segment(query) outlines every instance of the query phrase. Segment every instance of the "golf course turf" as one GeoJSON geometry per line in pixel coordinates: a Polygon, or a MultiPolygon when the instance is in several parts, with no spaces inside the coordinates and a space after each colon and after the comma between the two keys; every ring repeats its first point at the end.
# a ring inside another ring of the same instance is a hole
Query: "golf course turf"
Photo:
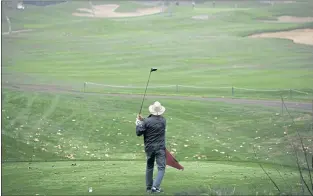
{"type": "Polygon", "coordinates": [[[166,107],[167,131],[167,147],[185,169],[181,171],[167,167],[162,187],[167,195],[266,195],[279,193],[259,164],[274,180],[282,192],[289,194],[309,194],[301,182],[292,144],[297,152],[305,181],[310,184],[309,170],[306,166],[304,155],[298,135],[300,133],[311,167],[313,147],[312,117],[313,81],[313,46],[286,39],[249,37],[255,34],[302,29],[312,29],[313,1],[300,1],[289,3],[277,2],[273,5],[254,1],[221,1],[212,6],[212,1],[197,3],[193,10],[190,2],[183,2],[177,7],[173,2],[168,8],[159,2],[101,1],[70,1],[47,6],[38,6],[27,4],[25,10],[15,10],[3,4],[2,21],[2,89],[1,128],[2,152],[2,195],[145,195],[145,156],[142,138],[135,135],[135,119],[140,106],[150,67],[159,68],[151,76],[143,111],[144,116],[148,115],[148,106],[157,100],[166,107]],[[91,3],[95,11],[95,17],[78,15],[73,13],[91,14],[91,3]],[[281,16],[289,16],[293,21],[274,21],[281,16]],[[120,17],[134,14],[146,14],[135,17],[120,17]],[[6,17],[10,19],[11,31],[10,33],[6,17]],[[153,13],[162,7],[163,13],[153,13]],[[286,109],[281,101],[281,97],[286,103],[286,109]]]}

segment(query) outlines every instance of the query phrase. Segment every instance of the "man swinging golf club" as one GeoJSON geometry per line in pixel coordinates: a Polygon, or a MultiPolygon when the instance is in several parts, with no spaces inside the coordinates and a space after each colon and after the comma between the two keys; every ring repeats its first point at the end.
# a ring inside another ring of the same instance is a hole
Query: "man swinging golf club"
{"type": "Polygon", "coordinates": [[[163,107],[157,100],[154,104],[149,106],[149,110],[150,114],[147,118],[143,118],[140,113],[137,117],[136,122],[136,135],[139,136],[143,135],[144,139],[145,150],[146,156],[146,192],[157,193],[162,192],[160,186],[165,173],[166,163],[166,150],[165,139],[166,123],[166,119],[162,115],[165,111],[165,107],[163,107]],[[153,175],[154,165],[155,159],[158,167],[158,172],[157,176],[153,182],[153,175]]]}

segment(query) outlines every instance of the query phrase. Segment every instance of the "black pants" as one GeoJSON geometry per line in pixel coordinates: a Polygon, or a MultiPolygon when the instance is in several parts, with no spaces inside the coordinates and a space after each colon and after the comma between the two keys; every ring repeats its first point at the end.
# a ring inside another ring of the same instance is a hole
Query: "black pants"
{"type": "Polygon", "coordinates": [[[165,149],[157,149],[151,150],[153,149],[149,150],[146,150],[147,161],[146,170],[146,187],[147,189],[151,189],[153,187],[160,188],[160,185],[163,179],[165,173],[166,163],[166,156],[165,149]],[[153,182],[153,176],[154,164],[156,160],[158,171],[158,173],[156,178],[153,182]]]}

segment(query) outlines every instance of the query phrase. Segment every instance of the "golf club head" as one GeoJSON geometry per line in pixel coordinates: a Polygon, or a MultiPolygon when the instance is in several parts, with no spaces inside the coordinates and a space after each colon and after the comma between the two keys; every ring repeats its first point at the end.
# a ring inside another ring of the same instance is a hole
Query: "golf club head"
{"type": "Polygon", "coordinates": [[[157,71],[157,68],[151,68],[150,72],[157,71]]]}

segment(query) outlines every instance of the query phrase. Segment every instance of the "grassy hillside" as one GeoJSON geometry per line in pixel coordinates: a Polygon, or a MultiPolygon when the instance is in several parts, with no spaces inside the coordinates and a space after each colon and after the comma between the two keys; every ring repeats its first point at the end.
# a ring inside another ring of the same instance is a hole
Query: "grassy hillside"
{"type": "MultiPolygon", "coordinates": [[[[123,193],[128,187],[133,186],[130,182],[135,181],[141,184],[129,193],[136,193],[144,183],[143,175],[145,158],[143,153],[142,138],[135,136],[134,120],[141,101],[133,98],[113,98],[93,96],[79,96],[4,90],[3,95],[2,120],[2,150],[4,193],[11,194],[25,193],[33,194],[37,193],[48,194],[56,188],[61,194],[82,194],[87,190],[87,186],[92,186],[109,193],[117,189],[119,183],[129,183],[115,193],[123,193]],[[101,186],[112,176],[116,176],[116,172],[124,172],[122,176],[115,178],[106,186],[101,186]],[[61,178],[70,184],[64,185],[58,183],[50,187],[51,183],[61,178]],[[13,179],[19,183],[19,189],[13,188],[11,184],[13,179]],[[78,183],[80,188],[74,189],[69,187],[78,183]],[[35,186],[37,180],[45,182],[35,186]],[[12,163],[12,161],[22,161],[27,163],[12,163]],[[24,183],[24,177],[32,179],[24,183]],[[121,181],[127,176],[127,182],[121,181]],[[78,167],[70,165],[76,163],[78,167]]],[[[288,130],[288,136],[296,143],[300,144],[295,135],[295,130],[298,126],[311,155],[313,150],[311,133],[306,129],[311,118],[308,113],[292,111],[292,115],[296,120],[295,128],[288,116],[279,114],[279,109],[247,106],[243,107],[220,103],[168,100],[161,100],[167,109],[165,116],[168,120],[167,146],[186,168],[181,174],[170,168],[164,186],[173,193],[180,187],[184,189],[195,189],[200,186],[217,185],[221,182],[228,187],[238,186],[238,191],[250,192],[264,190],[275,191],[256,163],[261,162],[271,171],[281,185],[285,187],[280,176],[273,169],[278,168],[289,179],[288,184],[298,179],[291,147],[284,132],[284,125],[288,130]],[[263,186],[254,189],[245,187],[245,183],[253,184],[261,182],[263,186]],[[193,175],[198,175],[198,179],[186,187],[193,175]],[[258,161],[254,158],[253,147],[257,150],[258,161]],[[170,181],[176,177],[181,178],[180,183],[170,181]],[[239,176],[244,177],[242,183],[236,180],[239,176]],[[217,172],[215,168],[220,168],[217,172]]],[[[147,114],[146,108],[154,100],[148,99],[144,106],[144,114],[147,114]]],[[[297,185],[293,183],[294,189],[297,185]]]]}
{"type": "MultiPolygon", "coordinates": [[[[242,37],[257,32],[308,27],[312,24],[272,23],[263,23],[258,20],[279,15],[290,14],[291,7],[296,5],[299,9],[312,6],[312,3],[285,4],[278,4],[272,7],[263,5],[259,7],[247,3],[235,9],[231,3],[214,8],[202,5],[193,10],[188,6],[172,6],[173,16],[169,18],[168,13],[152,16],[121,19],[96,19],[72,16],[71,13],[77,8],[90,6],[87,2],[73,2],[41,8],[33,7],[12,16],[13,30],[16,23],[34,31],[17,35],[3,37],[4,50],[3,59],[4,72],[17,72],[31,74],[45,79],[48,83],[81,84],[88,82],[115,85],[143,85],[146,81],[146,71],[152,67],[159,67],[158,77],[151,79],[155,85],[187,85],[205,87],[236,87],[258,89],[295,89],[310,93],[313,72],[311,68],[312,56],[312,46],[293,44],[290,40],[276,39],[254,39],[242,37]],[[209,20],[193,20],[191,16],[209,14],[209,20]]],[[[211,95],[228,96],[230,92],[216,93],[206,89],[198,90],[187,89],[185,94],[211,95]]],[[[154,93],[168,93],[167,89],[160,89],[154,93]]],[[[279,96],[262,95],[263,98],[279,98],[279,96]]],[[[309,10],[301,12],[309,16],[309,10]]],[[[128,2],[123,8],[130,7],[128,2]]],[[[307,98],[312,99],[311,93],[307,98]]]]}

